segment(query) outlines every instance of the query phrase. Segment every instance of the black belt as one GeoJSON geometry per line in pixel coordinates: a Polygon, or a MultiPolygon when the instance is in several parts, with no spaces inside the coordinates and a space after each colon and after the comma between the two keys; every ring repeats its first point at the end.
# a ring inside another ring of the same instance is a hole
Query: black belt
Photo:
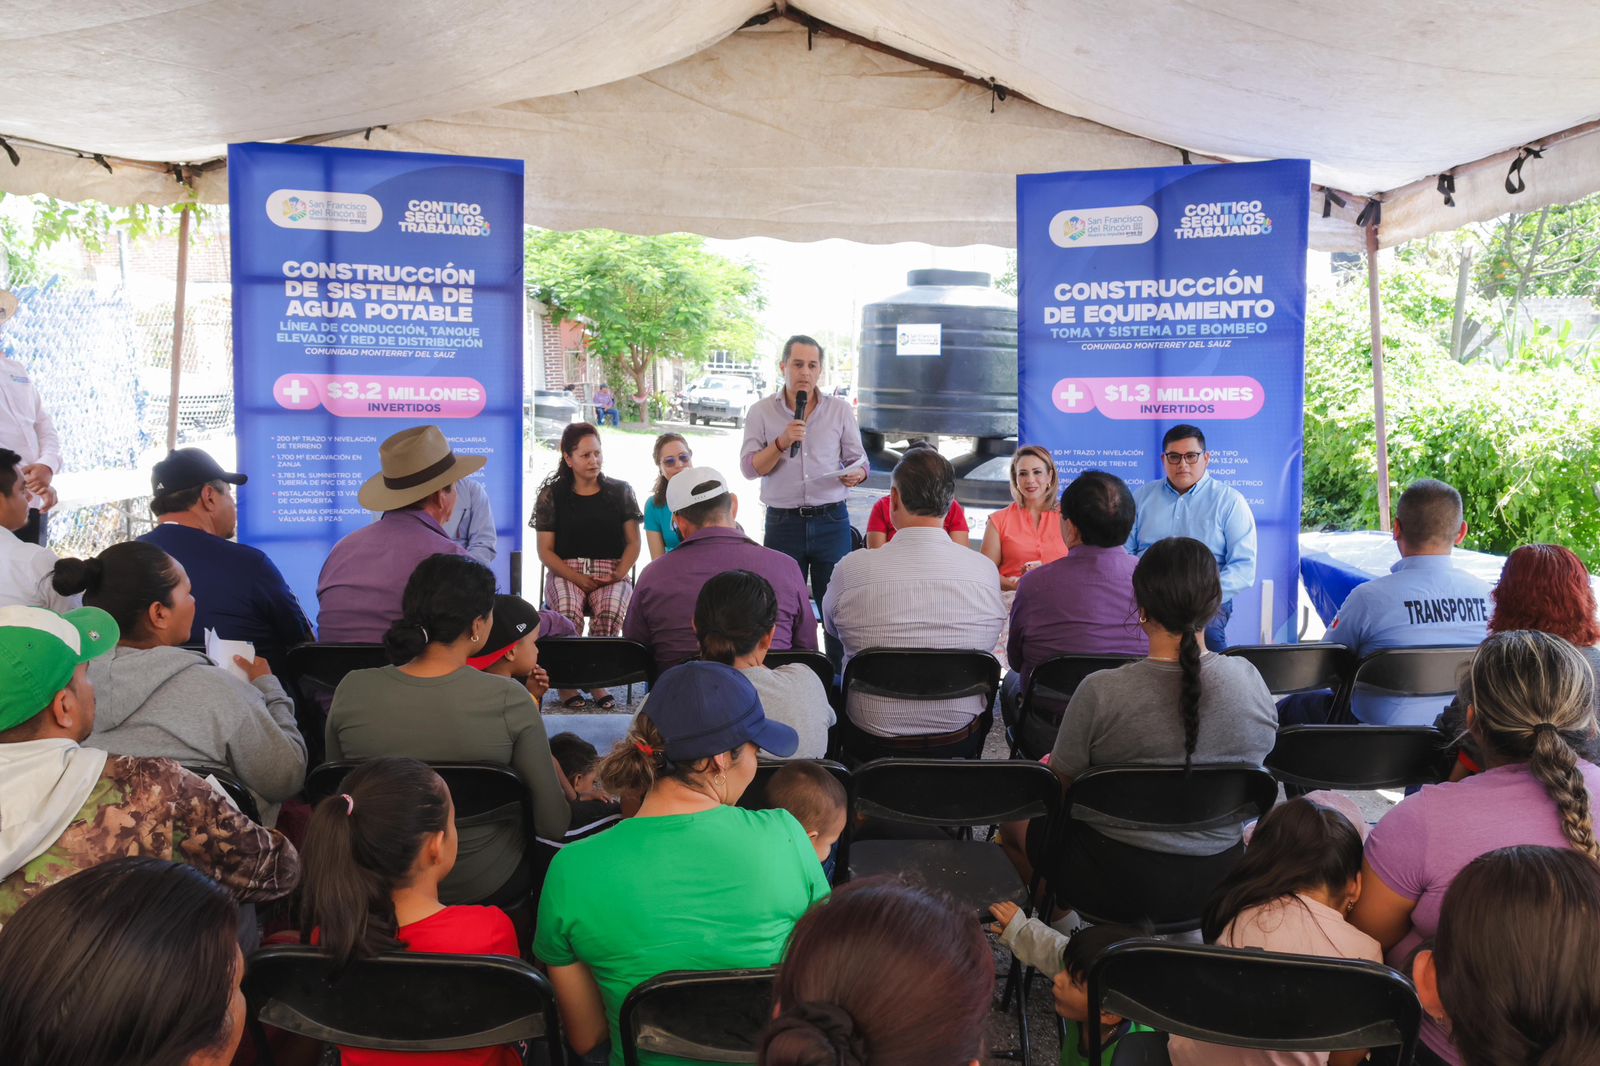
{"type": "Polygon", "coordinates": [[[808,518],[818,516],[827,516],[831,514],[833,508],[841,508],[845,506],[843,500],[833,503],[818,505],[810,505],[792,508],[768,507],[766,512],[808,518]]]}

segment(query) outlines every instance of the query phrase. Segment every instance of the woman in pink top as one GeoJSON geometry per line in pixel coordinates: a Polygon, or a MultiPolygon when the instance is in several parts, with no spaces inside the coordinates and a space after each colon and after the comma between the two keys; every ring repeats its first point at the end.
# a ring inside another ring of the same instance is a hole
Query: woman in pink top
{"type": "Polygon", "coordinates": [[[1018,449],[1010,463],[1010,489],[1014,504],[989,516],[980,551],[999,567],[1002,598],[1008,617],[1008,623],[1002,627],[995,653],[1004,659],[1008,636],[1010,609],[1020,580],[1028,571],[1066,556],[1059,505],[1060,486],[1056,466],[1048,451],[1038,446],[1025,446],[1018,449]]]}
{"type": "MultiPolygon", "coordinates": [[[[1219,887],[1203,915],[1202,935],[1208,943],[1276,952],[1382,962],[1379,942],[1345,921],[1361,894],[1362,837],[1359,829],[1344,814],[1301,797],[1280,804],[1259,821],[1241,862],[1219,887]]],[[[1168,1041],[1172,1066],[1354,1066],[1366,1059],[1366,1051],[1316,1052],[1267,1052],[1205,1044],[1175,1036],[1168,1041]]]]}
{"type": "MultiPolygon", "coordinates": [[[[1351,921],[1383,945],[1389,965],[1405,971],[1415,950],[1438,932],[1442,902],[1454,879],[1472,860],[1492,850],[1519,845],[1567,847],[1600,861],[1592,818],[1592,796],[1600,786],[1600,769],[1579,755],[1595,738],[1596,722],[1592,701],[1593,674],[1582,654],[1567,641],[1547,633],[1523,630],[1494,634],[1480,646],[1470,662],[1467,683],[1467,730],[1483,757],[1484,771],[1461,781],[1426,787],[1394,807],[1373,830],[1366,849],[1362,894],[1351,921]]],[[[1425,1014],[1416,1063],[1460,1065],[1464,1060],[1446,1028],[1425,1014]]]]}

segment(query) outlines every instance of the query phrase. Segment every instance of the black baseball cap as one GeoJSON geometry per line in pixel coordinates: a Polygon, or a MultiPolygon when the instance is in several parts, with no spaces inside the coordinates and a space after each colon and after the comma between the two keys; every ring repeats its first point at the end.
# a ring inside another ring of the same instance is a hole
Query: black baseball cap
{"type": "Polygon", "coordinates": [[[248,480],[245,474],[224,471],[209,454],[199,448],[181,448],[171,452],[152,468],[152,489],[154,495],[161,496],[194,488],[218,480],[237,486],[245,484],[248,480]]]}
{"type": "Polygon", "coordinates": [[[504,657],[505,653],[540,625],[539,610],[521,597],[499,593],[495,598],[491,628],[481,653],[469,660],[469,665],[484,671],[504,657]]]}

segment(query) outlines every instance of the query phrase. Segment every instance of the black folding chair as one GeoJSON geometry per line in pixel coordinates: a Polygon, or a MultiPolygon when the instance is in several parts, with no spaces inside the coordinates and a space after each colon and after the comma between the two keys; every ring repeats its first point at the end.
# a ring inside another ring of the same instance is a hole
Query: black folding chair
{"type": "MultiPolygon", "coordinates": [[[[895,758],[868,762],[850,773],[852,810],[858,815],[908,825],[969,828],[1053,816],[1060,802],[1060,783],[1046,767],[1028,760],[960,760],[895,758]]],[[[851,846],[850,873],[852,878],[884,874],[911,874],[976,912],[994,901],[1010,899],[1025,905],[1028,889],[1000,848],[968,839],[855,840],[851,846]]]]}
{"type": "MultiPolygon", "coordinates": [[[[869,648],[856,653],[844,670],[841,697],[846,709],[852,693],[916,702],[941,701],[973,696],[981,696],[984,713],[989,713],[999,686],[1001,667],[992,652],[971,650],[914,648],[869,648]]],[[[845,747],[849,752],[851,730],[846,712],[845,747]]]]}
{"type": "Polygon", "coordinates": [[[842,712],[842,702],[834,668],[824,652],[804,649],[790,649],[779,651],[768,651],[764,665],[772,669],[786,665],[797,664],[805,666],[813,672],[822,683],[830,704],[838,712],[842,712]]]}
{"type": "MultiPolygon", "coordinates": [[[[1409,1065],[1417,1044],[1422,1009],[1411,983],[1391,968],[1371,962],[1218,947],[1141,938],[1112,945],[1092,964],[1088,978],[1088,1016],[1096,1019],[1103,1010],[1152,1027],[1158,1032],[1121,1037],[1113,1063],[1166,1064],[1166,1035],[1173,1034],[1208,1043],[1260,1050],[1303,1052],[1373,1049],[1373,1061],[1409,1065]]],[[[1090,1025],[1089,1062],[1101,1061],[1100,1026],[1090,1025]]]]}
{"type": "Polygon", "coordinates": [[[1119,828],[1136,831],[1191,832],[1237,826],[1264,814],[1276,801],[1278,784],[1264,768],[1244,765],[1178,766],[1150,765],[1111,765],[1094,767],[1072,781],[1042,871],[1059,906],[1076,910],[1088,924],[1115,924],[1149,920],[1157,933],[1167,934],[1199,929],[1205,900],[1226,871],[1217,871],[1211,885],[1197,885],[1181,857],[1151,850],[1140,854],[1144,863],[1172,861],[1172,874],[1153,877],[1147,872],[1120,871],[1114,863],[1100,863],[1093,871],[1062,861],[1077,833],[1095,833],[1098,828],[1080,819],[1086,808],[1114,821],[1119,828]],[[1115,910],[1101,913],[1076,896],[1088,878],[1116,881],[1120,889],[1115,910]]]}
{"type": "MultiPolygon", "coordinates": [[[[533,821],[531,796],[528,787],[509,766],[490,763],[428,763],[441,778],[450,792],[458,828],[516,821],[520,835],[531,842],[533,821]]],[[[361,763],[357,760],[321,764],[308,772],[305,789],[308,802],[314,806],[323,799],[340,791],[345,777],[361,763]]],[[[520,902],[506,908],[509,912],[523,906],[520,902]]]]}
{"type": "MultiPolygon", "coordinates": [[[[966,760],[893,758],[871,761],[851,772],[851,810],[857,815],[924,827],[971,827],[1044,817],[1048,833],[1061,799],[1060,782],[1049,769],[1034,761],[966,760]]],[[[1027,909],[1030,901],[1028,888],[1002,849],[964,834],[960,839],[856,840],[851,845],[848,870],[850,879],[884,874],[909,875],[948,896],[977,920],[991,903],[1007,899],[1027,909]]],[[[1024,995],[1017,998],[1022,1062],[1027,1062],[1029,1038],[1024,995]]]]}
{"type": "Polygon", "coordinates": [[[1477,650],[1477,646],[1428,646],[1381,650],[1361,660],[1334,716],[1333,721],[1349,721],[1352,699],[1359,688],[1363,694],[1400,697],[1441,697],[1447,701],[1456,694],[1459,674],[1477,650]]]}
{"type": "Polygon", "coordinates": [[[755,776],[738,801],[738,807],[754,810],[771,809],[767,791],[773,776],[786,765],[792,762],[805,761],[814,762],[829,772],[846,791],[846,827],[839,840],[835,858],[833,882],[837,885],[843,883],[848,874],[850,855],[850,839],[854,821],[854,813],[851,803],[851,773],[843,764],[831,760],[762,760],[758,765],[755,776]]]}
{"type": "Polygon", "coordinates": [[[651,650],[639,642],[620,637],[550,637],[537,640],[539,666],[549,675],[551,689],[590,690],[624,684],[628,686],[628,702],[632,703],[632,685],[654,681],[655,663],[651,650]]]}
{"type": "Polygon", "coordinates": [[[1298,693],[1325,690],[1333,691],[1336,699],[1342,695],[1354,672],[1356,663],[1355,655],[1343,645],[1329,643],[1302,643],[1298,644],[1240,645],[1229,647],[1223,654],[1248,660],[1255,666],[1273,696],[1277,697],[1298,693]]]}
{"type": "Polygon", "coordinates": [[[274,947],[255,952],[247,967],[243,986],[259,1059],[266,1066],[275,1066],[262,1026],[268,1025],[327,1044],[397,1052],[447,1052],[489,1047],[525,1041],[545,1044],[552,1065],[565,1061],[554,990],[545,976],[523,960],[494,956],[392,953],[361,960],[338,972],[326,953],[311,947],[274,947]]]}
{"type": "Polygon", "coordinates": [[[1441,782],[1448,777],[1454,756],[1447,736],[1430,726],[1335,725],[1297,725],[1281,728],[1274,750],[1266,757],[1265,766],[1280,782],[1307,789],[1364,790],[1407,787],[1441,782]]]}
{"type": "Polygon", "coordinates": [[[1037,760],[1053,749],[1063,712],[1079,684],[1090,674],[1119,667],[1138,660],[1139,656],[1106,656],[1064,655],[1046,660],[1033,671],[1023,695],[1017,724],[1007,731],[1011,758],[1024,757],[1037,760]]]}
{"type": "Polygon", "coordinates": [[[237,808],[254,822],[261,825],[262,819],[254,796],[230,766],[214,764],[193,764],[185,763],[183,768],[202,778],[209,776],[214,778],[227,794],[237,808]]]}
{"type": "Polygon", "coordinates": [[[304,643],[288,650],[285,684],[296,706],[296,719],[307,745],[308,765],[316,765],[325,757],[325,731],[327,715],[336,689],[345,676],[354,671],[392,665],[381,644],[343,643],[304,643]]]}
{"type": "Polygon", "coordinates": [[[663,973],[636,986],[625,999],[620,1010],[619,1024],[624,1066],[638,1066],[640,1050],[709,1063],[756,1063],[759,1038],[771,1018],[775,968],[702,972],[678,971],[663,973]]]}

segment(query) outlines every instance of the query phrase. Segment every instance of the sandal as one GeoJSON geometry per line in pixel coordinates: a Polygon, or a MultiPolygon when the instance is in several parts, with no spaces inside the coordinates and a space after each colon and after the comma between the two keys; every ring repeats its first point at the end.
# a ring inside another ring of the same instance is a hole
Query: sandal
{"type": "Polygon", "coordinates": [[[608,711],[614,709],[616,705],[616,700],[610,693],[594,701],[595,706],[599,709],[608,711]]]}
{"type": "Polygon", "coordinates": [[[562,702],[561,706],[565,709],[575,711],[583,709],[588,701],[583,695],[579,694],[568,698],[562,702]]]}

